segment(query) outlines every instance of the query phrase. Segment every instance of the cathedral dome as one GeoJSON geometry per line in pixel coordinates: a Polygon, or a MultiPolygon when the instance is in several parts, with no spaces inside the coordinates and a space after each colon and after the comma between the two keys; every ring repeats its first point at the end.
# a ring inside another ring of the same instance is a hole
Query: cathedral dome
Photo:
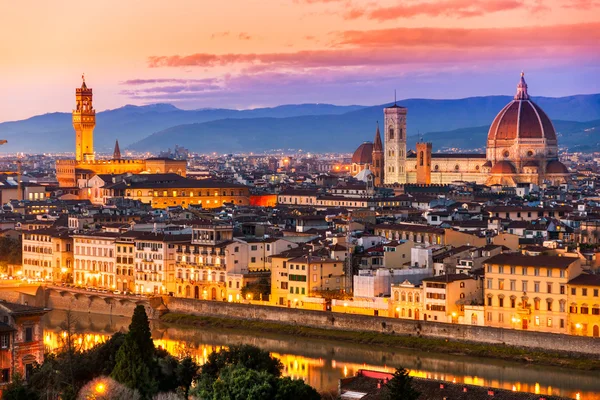
{"type": "Polygon", "coordinates": [[[352,164],[372,164],[373,143],[369,142],[364,142],[357,148],[352,157],[352,164]]]}
{"type": "Polygon", "coordinates": [[[554,143],[556,142],[556,134],[554,128],[550,119],[540,107],[531,100],[527,92],[527,85],[524,79],[524,75],[522,72],[520,81],[517,87],[517,93],[512,101],[504,107],[496,117],[491,125],[488,135],[488,144],[498,141],[513,141],[517,139],[542,139],[554,143]]]}
{"type": "Polygon", "coordinates": [[[549,174],[569,174],[569,172],[567,168],[564,164],[559,161],[555,160],[553,160],[548,163],[546,167],[546,173],[549,174]]]}
{"type": "Polygon", "coordinates": [[[492,175],[493,174],[514,174],[516,173],[516,169],[510,162],[506,161],[500,161],[493,166],[491,170],[492,175]]]}

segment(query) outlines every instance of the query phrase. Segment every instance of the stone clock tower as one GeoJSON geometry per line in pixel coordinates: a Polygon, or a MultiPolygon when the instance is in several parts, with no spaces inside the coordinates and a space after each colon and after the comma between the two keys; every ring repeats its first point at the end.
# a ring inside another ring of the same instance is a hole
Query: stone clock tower
{"type": "Polygon", "coordinates": [[[92,102],[93,98],[92,89],[87,87],[84,76],[82,76],[83,81],[80,88],[76,88],[76,108],[72,113],[72,121],[76,136],[76,140],[75,155],[76,161],[94,161],[93,136],[93,132],[96,123],[95,116],[95,111],[92,102]]]}
{"type": "Polygon", "coordinates": [[[384,125],[385,146],[384,151],[385,165],[384,180],[385,184],[391,184],[398,183],[402,184],[406,183],[406,123],[407,109],[396,104],[392,106],[384,109],[385,127],[384,125]]]}

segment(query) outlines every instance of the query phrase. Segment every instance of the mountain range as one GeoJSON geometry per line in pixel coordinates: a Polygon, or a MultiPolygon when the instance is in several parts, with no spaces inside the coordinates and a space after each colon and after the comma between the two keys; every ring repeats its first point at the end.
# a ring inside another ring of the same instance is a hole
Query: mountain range
{"type": "MultiPolygon", "coordinates": [[[[127,106],[97,113],[97,122],[94,136],[96,152],[112,152],[115,140],[119,140],[122,149],[156,152],[179,145],[198,153],[223,152],[229,153],[283,149],[301,149],[314,152],[354,150],[361,142],[373,140],[377,121],[383,121],[383,108],[391,104],[372,106],[338,106],[327,104],[304,104],[242,110],[220,109],[182,110],[169,104],[156,104],[145,106],[127,106]]],[[[408,108],[408,123],[409,147],[420,137],[434,143],[434,151],[449,148],[476,149],[484,147],[488,127],[495,116],[512,98],[508,96],[486,96],[452,100],[410,99],[402,100],[397,103],[408,108]]],[[[553,120],[558,134],[560,145],[583,151],[590,151],[599,147],[594,136],[600,128],[600,94],[554,98],[540,97],[533,98],[553,120]]],[[[9,142],[0,149],[4,152],[73,152],[74,137],[70,113],[50,113],[19,121],[0,123],[0,138],[9,142]]]]}

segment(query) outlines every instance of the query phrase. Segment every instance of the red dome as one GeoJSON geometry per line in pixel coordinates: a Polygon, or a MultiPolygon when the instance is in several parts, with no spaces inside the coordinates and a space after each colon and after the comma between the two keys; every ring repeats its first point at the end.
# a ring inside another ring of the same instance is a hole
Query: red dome
{"type": "Polygon", "coordinates": [[[548,163],[546,167],[546,173],[549,174],[569,174],[569,172],[567,168],[564,164],[559,161],[555,160],[553,160],[548,163]]]}
{"type": "Polygon", "coordinates": [[[364,142],[357,148],[352,157],[352,164],[372,164],[373,143],[369,142],[364,142]]]}
{"type": "Polygon", "coordinates": [[[556,134],[554,128],[550,119],[538,105],[531,101],[527,92],[527,86],[522,73],[521,80],[517,87],[517,93],[512,101],[504,107],[496,117],[490,127],[488,135],[488,141],[502,140],[527,139],[547,139],[545,140],[556,142],[556,134]]]}
{"type": "Polygon", "coordinates": [[[492,175],[493,174],[513,174],[517,173],[515,168],[510,162],[506,161],[500,161],[493,166],[491,170],[492,175]]]}

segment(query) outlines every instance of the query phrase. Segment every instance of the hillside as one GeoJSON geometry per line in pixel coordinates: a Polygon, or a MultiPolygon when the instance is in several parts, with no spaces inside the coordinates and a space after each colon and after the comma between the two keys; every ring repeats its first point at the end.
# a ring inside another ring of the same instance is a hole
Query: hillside
{"type": "MultiPolygon", "coordinates": [[[[376,121],[383,121],[383,106],[367,107],[340,115],[302,116],[293,118],[229,119],[176,126],[156,133],[130,146],[133,150],[154,152],[178,144],[200,153],[221,152],[260,151],[278,149],[301,149],[309,151],[351,151],[364,141],[373,139],[376,121]]],[[[419,132],[425,133],[424,139],[434,142],[434,148],[457,148],[473,149],[484,146],[489,125],[500,109],[511,99],[507,96],[492,96],[455,100],[429,100],[419,99],[405,100],[400,103],[408,107],[408,135],[413,137],[410,144],[414,145],[419,132]]],[[[578,120],[600,119],[600,95],[557,98],[538,98],[534,99],[556,121],[559,134],[579,132],[578,120]],[[574,121],[565,120],[571,117],[574,121]],[[565,126],[560,125],[564,120],[565,126]]]]}
{"type": "MultiPolygon", "coordinates": [[[[315,151],[350,151],[362,142],[373,138],[376,121],[384,122],[382,108],[390,104],[366,107],[360,106],[339,106],[324,104],[284,105],[278,107],[247,110],[216,109],[182,110],[168,104],[157,104],[145,106],[127,106],[98,113],[95,134],[96,150],[100,152],[111,151],[115,140],[119,139],[122,147],[143,151],[160,151],[178,144],[199,152],[214,152],[258,151],[280,148],[299,148],[315,151]]],[[[427,133],[437,147],[453,147],[474,146],[470,141],[447,143],[446,137],[451,130],[450,137],[456,140],[486,130],[496,114],[512,97],[506,96],[487,96],[452,100],[408,99],[397,102],[408,108],[408,134],[415,136],[419,133],[427,133]]],[[[73,151],[74,139],[70,113],[51,113],[19,121],[0,123],[0,137],[10,142],[1,148],[3,152],[73,151]]],[[[555,120],[583,122],[600,119],[600,94],[551,98],[541,97],[533,99],[555,120]]]]}
{"type": "MultiPolygon", "coordinates": [[[[116,138],[124,147],[153,133],[176,125],[203,122],[223,119],[267,117],[283,118],[301,115],[341,114],[363,108],[359,106],[338,106],[327,104],[313,104],[285,105],[276,107],[247,110],[216,109],[182,110],[168,104],[155,104],[146,106],[136,106],[128,105],[117,109],[98,112],[94,138],[96,151],[112,151],[116,138]]],[[[2,152],[12,152],[73,151],[74,137],[70,113],[49,113],[24,120],[0,123],[0,138],[8,140],[8,144],[2,147],[2,152]]]]}

